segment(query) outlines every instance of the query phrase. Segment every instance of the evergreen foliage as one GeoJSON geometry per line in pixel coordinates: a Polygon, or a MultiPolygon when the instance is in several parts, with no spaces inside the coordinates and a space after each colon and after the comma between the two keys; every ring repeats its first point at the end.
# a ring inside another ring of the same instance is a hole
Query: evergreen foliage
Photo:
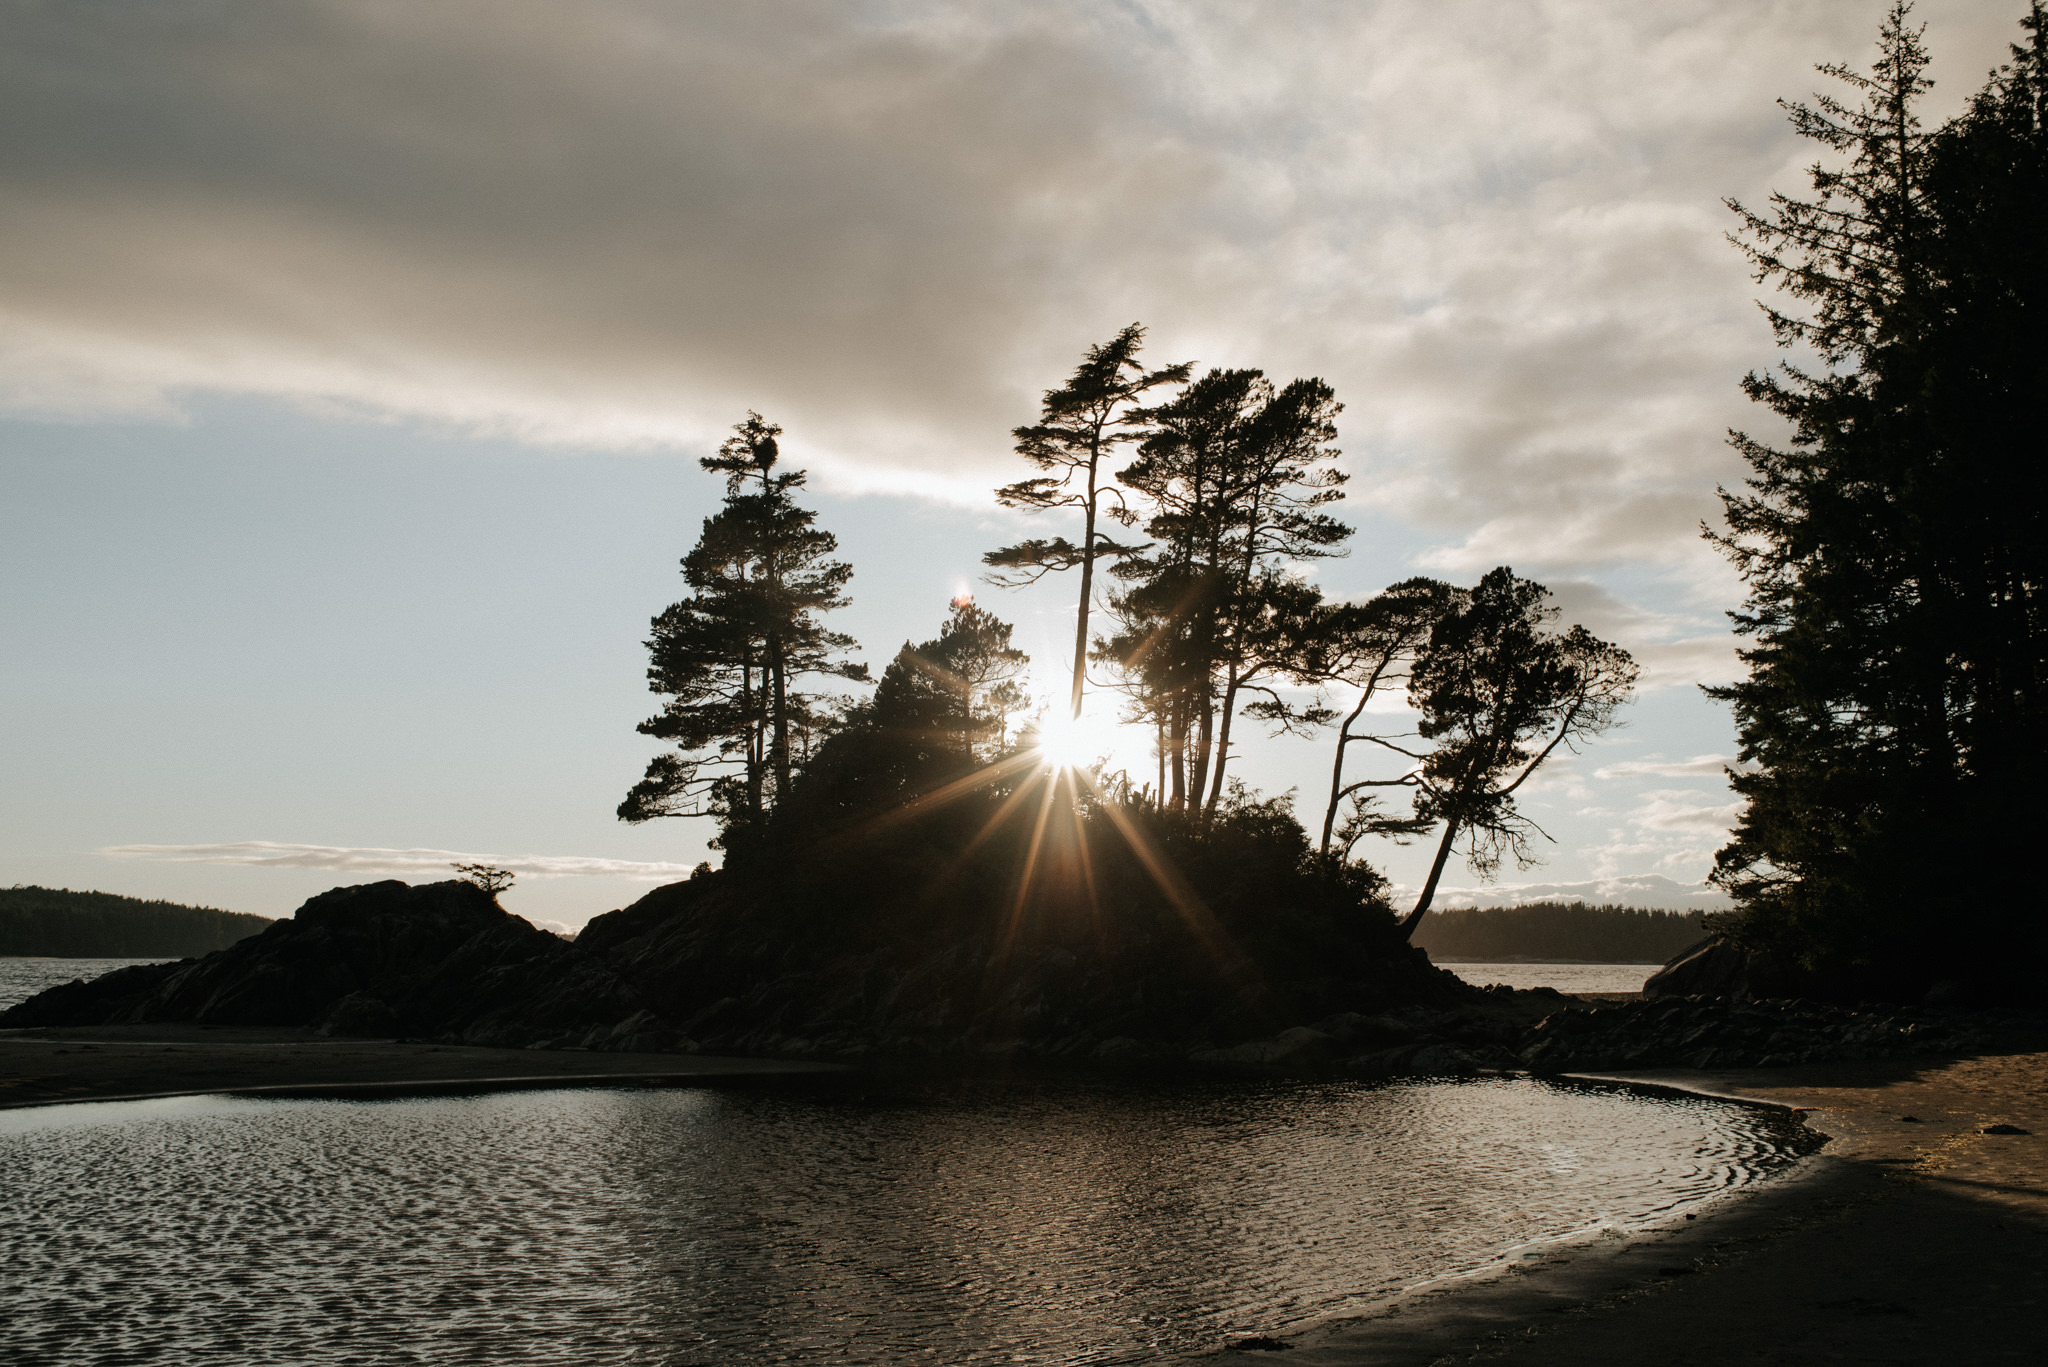
{"type": "Polygon", "coordinates": [[[1082,514],[1082,536],[1078,545],[1062,537],[1029,540],[988,553],[983,560],[997,571],[991,581],[1012,587],[1035,582],[1046,574],[1080,568],[1079,604],[1070,701],[1072,717],[1081,716],[1097,559],[1130,554],[1135,548],[1117,542],[1098,526],[1105,515],[1127,526],[1135,520],[1120,491],[1104,479],[1103,459],[1144,435],[1145,417],[1137,402],[1154,387],[1184,382],[1192,367],[1184,362],[1147,371],[1137,359],[1145,329],[1132,323],[1107,342],[1090,348],[1065,387],[1044,393],[1040,422],[1013,430],[1017,452],[1042,474],[996,490],[999,505],[1038,512],[1072,508],[1082,514]]]}
{"type": "Polygon", "coordinates": [[[1616,904],[1542,902],[1503,908],[1460,908],[1436,910],[1418,929],[1410,942],[1428,951],[1435,962],[1464,961],[1543,960],[1620,963],[1663,963],[1704,940],[1707,933],[1702,914],[1639,909],[1616,904]]]}
{"type": "Polygon", "coordinates": [[[841,658],[854,640],[824,627],[820,615],[845,605],[851,566],[828,558],[837,548],[836,538],[815,526],[815,513],[796,504],[792,496],[805,482],[804,471],[776,472],[779,429],[751,411],[715,455],[699,462],[708,471],[726,476],[726,497],[681,565],[692,596],[667,608],[651,623],[649,689],[670,698],[658,715],[640,724],[640,732],[676,743],[676,750],[658,755],[618,809],[620,819],[635,823],[659,817],[712,815],[720,821],[719,843],[727,844],[759,826],[789,784],[809,740],[832,722],[831,703],[796,686],[807,674],[866,681],[866,667],[841,658]]]}
{"type": "Polygon", "coordinates": [[[1343,497],[1344,474],[1335,468],[1335,417],[1342,407],[1321,379],[1297,379],[1278,391],[1259,370],[1211,370],[1168,402],[1143,412],[1151,430],[1119,479],[1147,502],[1146,530],[1156,544],[1121,557],[1114,573],[1129,586],[1110,600],[1120,628],[1097,651],[1126,677],[1139,715],[1152,721],[1161,741],[1160,790],[1171,804],[1192,812],[1215,810],[1225,790],[1233,718],[1246,693],[1277,701],[1269,682],[1298,675],[1321,596],[1294,576],[1294,565],[1337,555],[1353,530],[1322,510],[1343,497]]]}
{"type": "Polygon", "coordinates": [[[1903,2],[1887,14],[1870,74],[1823,66],[1851,95],[1786,106],[1796,129],[1836,156],[1811,170],[1812,197],[1775,196],[1762,214],[1732,203],[1754,273],[1805,308],[1765,307],[1780,345],[1808,358],[1746,379],[1745,392],[1790,426],[1782,446],[1739,433],[1732,440],[1752,468],[1745,492],[1723,492],[1728,530],[1710,534],[1748,582],[1738,624],[1750,677],[1710,693],[1733,704],[1746,771],[1731,777],[1748,806],[1713,875],[1740,905],[1727,930],[1747,946],[1793,959],[1836,990],[1857,995],[1917,993],[1934,977],[1981,977],[1991,944],[2043,950],[2041,918],[2013,916],[2027,904],[2018,860],[2048,817],[2035,769],[2048,744],[2048,661],[2042,597],[2048,575],[2040,396],[2048,391],[2048,58],[2039,3],[2021,23],[2028,37],[1958,119],[1929,134],[1915,115],[1928,58],[1903,2]]]}
{"type": "Polygon", "coordinates": [[[0,955],[57,957],[180,958],[208,954],[271,927],[270,918],[209,908],[95,892],[45,888],[31,885],[0,889],[0,955]]]}

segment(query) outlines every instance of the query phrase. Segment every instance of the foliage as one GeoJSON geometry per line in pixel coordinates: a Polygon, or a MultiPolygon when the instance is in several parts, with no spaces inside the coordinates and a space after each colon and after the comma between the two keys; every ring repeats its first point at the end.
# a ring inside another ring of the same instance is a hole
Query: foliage
{"type": "Polygon", "coordinates": [[[1462,908],[1436,910],[1411,939],[1437,962],[1536,959],[1621,963],[1662,963],[1702,941],[1707,933],[1701,914],[1640,909],[1614,904],[1540,902],[1511,907],[1482,909],[1462,908]]]}
{"type": "Polygon", "coordinates": [[[640,732],[676,743],[676,750],[658,755],[618,809],[620,819],[635,823],[658,817],[712,815],[721,821],[720,843],[728,843],[761,823],[774,803],[786,791],[809,740],[834,722],[830,701],[794,686],[806,674],[865,681],[867,668],[840,657],[855,642],[824,627],[819,615],[845,605],[851,566],[829,559],[838,544],[792,496],[806,481],[803,471],[775,472],[780,429],[751,412],[715,455],[699,462],[707,471],[726,475],[726,499],[681,565],[692,596],[667,608],[651,623],[649,689],[668,698],[660,714],[640,724],[640,732]]]}
{"type": "Polygon", "coordinates": [[[0,956],[178,958],[206,954],[226,947],[273,924],[268,918],[216,909],[104,893],[18,885],[0,890],[0,956]]]}
{"type": "Polygon", "coordinates": [[[2019,905],[2021,871],[2009,854],[2027,847],[2048,814],[2033,770],[2048,741],[2042,593],[2048,570],[2038,399],[2048,388],[2048,280],[2041,247],[2048,221],[2048,59],[2039,4],[2021,23],[2029,37],[1959,118],[1930,135],[1916,119],[1928,56],[1900,3],[1886,17],[1871,74],[1823,66],[1861,99],[1787,105],[1795,126],[1839,161],[1811,168],[1812,198],[1774,196],[1767,214],[1734,205],[1754,274],[1806,308],[1766,307],[1780,345],[1818,359],[1747,378],[1744,390],[1790,426],[1782,447],[1739,433],[1732,439],[1753,470],[1744,492],[1724,492],[1727,532],[1711,535],[1748,582],[1739,626],[1750,677],[1711,693],[1733,704],[1746,771],[1731,779],[1748,806],[1713,875],[1741,906],[1733,932],[1744,943],[1793,957],[1848,992],[1911,992],[1958,967],[1941,960],[2040,931],[1984,909],[2019,905]],[[1945,924],[1953,950],[1929,955],[1925,926],[1945,924]],[[1989,852],[1966,881],[1950,865],[1966,851],[1989,852]]]}
{"type": "Polygon", "coordinates": [[[1152,430],[1118,479],[1147,500],[1146,530],[1156,545],[1123,557],[1114,571],[1129,586],[1110,601],[1121,628],[1096,652],[1122,672],[1139,716],[1152,720],[1160,739],[1160,790],[1169,802],[1188,811],[1214,811],[1225,789],[1233,720],[1244,694],[1278,702],[1270,683],[1297,672],[1321,596],[1291,573],[1298,563],[1337,555],[1352,530],[1322,510],[1343,497],[1344,474],[1335,468],[1334,419],[1341,406],[1320,379],[1298,379],[1277,391],[1260,370],[1211,370],[1172,399],[1143,413],[1152,430]]]}
{"type": "Polygon", "coordinates": [[[1492,877],[1505,857],[1526,868],[1535,861],[1531,840],[1543,834],[1516,806],[1515,794],[1560,747],[1570,750],[1614,724],[1616,709],[1629,698],[1638,672],[1628,653],[1575,625],[1560,634],[1547,626],[1558,614],[1545,587],[1499,566],[1437,617],[1409,672],[1408,698],[1420,716],[1416,738],[1435,745],[1423,751],[1375,735],[1371,741],[1414,762],[1414,767],[1396,779],[1360,781],[1357,788],[1402,787],[1413,791],[1415,821],[1443,827],[1436,856],[1416,904],[1402,922],[1409,933],[1426,913],[1453,848],[1462,839],[1467,865],[1482,878],[1492,877]]]}
{"type": "Polygon", "coordinates": [[[461,879],[474,885],[495,899],[497,895],[513,886],[516,877],[509,871],[486,863],[468,863],[458,862],[450,865],[461,879]]]}
{"type": "Polygon", "coordinates": [[[1013,430],[1017,452],[1042,474],[996,490],[1000,505],[1037,512],[1071,508],[1082,513],[1083,527],[1079,545],[1061,537],[1029,540],[988,553],[984,562],[997,570],[991,581],[1012,587],[1035,582],[1048,573],[1080,568],[1081,579],[1070,705],[1075,718],[1081,715],[1096,559],[1120,556],[1133,551],[1098,529],[1104,514],[1128,526],[1134,519],[1118,489],[1102,480],[1102,459],[1143,435],[1144,417],[1137,400],[1154,387],[1184,382],[1191,368],[1185,362],[1147,371],[1137,359],[1145,329],[1132,323],[1107,342],[1090,348],[1065,387],[1044,393],[1040,422],[1013,430]]]}
{"type": "MultiPolygon", "coordinates": [[[[1322,605],[1308,630],[1293,673],[1298,681],[1311,684],[1349,686],[1359,690],[1353,707],[1340,721],[1333,759],[1330,790],[1320,834],[1319,853],[1343,861],[1358,840],[1370,834],[1402,838],[1423,833],[1426,823],[1380,814],[1368,782],[1344,783],[1349,746],[1376,738],[1353,730],[1380,689],[1408,683],[1406,672],[1442,617],[1466,604],[1466,592],[1437,580],[1418,577],[1396,583],[1366,602],[1322,605]],[[1340,832],[1337,825],[1339,809],[1349,799],[1352,806],[1340,832]]],[[[1290,708],[1276,699],[1247,709],[1251,713],[1293,731],[1338,720],[1326,707],[1290,708]]]]}

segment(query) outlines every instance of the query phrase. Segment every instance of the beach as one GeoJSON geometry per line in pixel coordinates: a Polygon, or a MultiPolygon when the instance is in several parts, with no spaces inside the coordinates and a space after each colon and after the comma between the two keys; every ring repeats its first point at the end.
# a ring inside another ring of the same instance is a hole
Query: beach
{"type": "Polygon", "coordinates": [[[1796,1110],[1828,1143],[1792,1174],[1728,1199],[1691,1221],[1623,1238],[1589,1237],[1475,1276],[1416,1290],[1370,1311],[1280,1337],[1288,1350],[1221,1351],[1197,1360],[1213,1363],[1286,1361],[1293,1367],[1382,1367],[1479,1362],[1539,1367],[1654,1361],[1665,1367],[1829,1361],[1880,1364],[2039,1362],[2048,1326],[2048,1051],[2033,1042],[1969,1057],[1707,1073],[1678,1070],[1600,1075],[1587,1083],[1674,1088],[1796,1110]],[[1999,1124],[2031,1134],[1986,1134],[1999,1124]]]}
{"type": "MultiPolygon", "coordinates": [[[[2048,1040],[2016,1039],[1971,1056],[1708,1073],[1682,1070],[1585,1075],[1583,1085],[1672,1089],[1789,1109],[1828,1142],[1790,1174],[1716,1202],[1693,1219],[1646,1231],[1588,1232],[1475,1274],[1412,1289],[1360,1314],[1274,1332],[1287,1347],[1213,1351],[1182,1362],[1285,1362],[1303,1367],[1490,1362],[1513,1364],[1804,1362],[1919,1363],[1946,1356],[1973,1362],[2036,1362],[2048,1314],[2048,1040]],[[2001,1124],[2030,1134],[1985,1133],[2001,1124]]],[[[816,1071],[824,1065],[775,1060],[468,1048],[415,1042],[324,1039],[302,1031],[133,1026],[10,1032],[0,1038],[0,1108],[200,1093],[360,1096],[598,1084],[696,1084],[816,1071]]]]}

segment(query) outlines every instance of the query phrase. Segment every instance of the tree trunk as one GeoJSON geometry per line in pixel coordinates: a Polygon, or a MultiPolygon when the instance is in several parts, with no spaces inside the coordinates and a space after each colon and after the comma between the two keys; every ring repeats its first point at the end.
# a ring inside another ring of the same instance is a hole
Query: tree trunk
{"type": "Polygon", "coordinates": [[[1154,791],[1156,800],[1163,809],[1167,788],[1166,770],[1167,762],[1167,730],[1164,715],[1155,714],[1155,730],[1157,765],[1157,786],[1154,791]]]}
{"type": "Polygon", "coordinates": [[[1234,663],[1230,669],[1223,701],[1216,748],[1213,774],[1206,803],[1205,818],[1212,817],[1218,805],[1223,788],[1228,759],[1235,700],[1239,690],[1240,680],[1237,667],[1234,663]]]}
{"type": "Polygon", "coordinates": [[[1459,828],[1458,820],[1447,819],[1445,832],[1426,882],[1415,906],[1400,922],[1400,931],[1403,941],[1410,940],[1417,925],[1429,909],[1459,828]]]}
{"type": "Polygon", "coordinates": [[[1098,426],[1096,440],[1091,444],[1084,511],[1084,539],[1082,545],[1081,575],[1070,705],[1070,716],[1077,721],[1082,716],[1088,635],[1096,545],[1095,541],[1098,510],[1097,473],[1100,451],[1100,431],[1098,426]]]}
{"type": "Polygon", "coordinates": [[[771,760],[776,782],[776,797],[778,801],[788,792],[791,771],[784,651],[779,635],[771,640],[770,668],[772,679],[772,710],[773,734],[771,760]]]}
{"type": "Polygon", "coordinates": [[[1171,772],[1172,806],[1175,811],[1184,810],[1186,801],[1186,709],[1184,700],[1176,700],[1171,719],[1171,772]]]}
{"type": "Polygon", "coordinates": [[[1368,688],[1341,726],[1333,764],[1330,796],[1322,826],[1319,852],[1325,856],[1329,854],[1335,819],[1342,797],[1342,780],[1351,727],[1361,715],[1372,694],[1368,688]]]}

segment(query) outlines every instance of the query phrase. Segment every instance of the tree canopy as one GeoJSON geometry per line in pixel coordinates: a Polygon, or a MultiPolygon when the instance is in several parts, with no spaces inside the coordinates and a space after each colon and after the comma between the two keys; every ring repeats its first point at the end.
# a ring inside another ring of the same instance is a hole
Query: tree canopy
{"type": "Polygon", "coordinates": [[[1917,118],[1929,56],[1903,2],[1886,15],[1871,71],[1823,66],[1848,92],[1785,106],[1798,132],[1822,145],[1807,197],[1776,194],[1764,212],[1731,203],[1756,280],[1777,286],[1793,303],[1764,306],[1779,342],[1795,359],[1745,380],[1745,392],[1788,426],[1782,443],[1737,433],[1732,442],[1752,469],[1744,490],[1723,492],[1727,530],[1709,533],[1748,584],[1738,623],[1749,677],[1711,693],[1733,705],[1745,768],[1731,779],[1748,804],[1713,874],[1740,904],[1731,933],[1863,992],[1914,992],[1933,974],[1970,972],[1929,953],[1928,926],[1942,923],[1956,947],[2012,938],[2019,927],[1979,924],[1984,909],[2019,904],[2013,851],[2027,847],[2048,814],[2033,769],[2048,740],[2042,591],[2048,575],[2039,402],[2048,387],[2048,274],[2041,245],[2048,235],[2048,61],[2039,4],[2021,22],[2027,38],[1958,118],[1930,133],[1917,118]]]}
{"type": "Polygon", "coordinates": [[[803,471],[776,472],[779,429],[752,412],[702,468],[726,476],[726,497],[681,565],[692,594],[652,619],[648,687],[669,699],[658,715],[640,724],[640,732],[676,743],[676,749],[656,756],[619,808],[619,818],[634,823],[659,817],[711,815],[720,820],[723,843],[758,825],[790,784],[798,749],[830,721],[830,702],[795,685],[807,675],[866,680],[866,666],[843,659],[853,639],[825,628],[820,615],[845,605],[851,566],[829,558],[837,549],[836,538],[815,526],[815,513],[796,504],[791,495],[805,483],[803,471]]]}

